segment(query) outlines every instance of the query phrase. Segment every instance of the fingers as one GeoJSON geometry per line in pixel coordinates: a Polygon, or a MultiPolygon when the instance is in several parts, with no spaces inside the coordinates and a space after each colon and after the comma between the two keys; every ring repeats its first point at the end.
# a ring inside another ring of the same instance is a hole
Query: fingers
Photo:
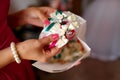
{"type": "Polygon", "coordinates": [[[45,53],[47,58],[45,59],[47,60],[54,56],[55,55],[60,52],[61,49],[56,47],[55,46],[50,48],[48,45],[50,45],[51,42],[57,41],[59,37],[58,38],[58,34],[54,34],[50,35],[44,38],[42,38],[41,43],[41,45],[44,49],[44,53],[45,53]]]}
{"type": "Polygon", "coordinates": [[[49,20],[45,20],[44,23],[47,27],[50,23],[50,21],[49,20]]]}
{"type": "Polygon", "coordinates": [[[48,15],[49,17],[49,14],[56,11],[56,9],[48,7],[40,7],[39,9],[44,13],[48,15]]]}
{"type": "Polygon", "coordinates": [[[51,47],[51,50],[47,52],[46,50],[46,53],[50,58],[57,54],[61,51],[61,49],[57,47],[53,47],[52,49],[51,47]]]}
{"type": "Polygon", "coordinates": [[[50,23],[48,19],[50,14],[51,13],[57,10],[55,10],[55,9],[47,7],[38,7],[40,8],[36,7],[32,7],[26,10],[27,11],[27,15],[30,15],[29,17],[30,18],[26,20],[28,20],[28,24],[29,22],[30,24],[42,27],[44,27],[44,25],[49,25],[50,23]],[[28,14],[28,13],[29,13],[30,14],[28,14]]]}
{"type": "Polygon", "coordinates": [[[48,16],[46,15],[41,11],[39,13],[39,10],[37,14],[39,18],[42,22],[44,24],[47,19],[48,21],[48,16]]]}
{"type": "Polygon", "coordinates": [[[31,24],[37,26],[43,27],[44,26],[43,22],[39,19],[34,19],[30,18],[28,21],[30,25],[31,24]]]}
{"type": "Polygon", "coordinates": [[[56,9],[48,7],[42,7],[38,8],[40,12],[38,15],[39,17],[45,25],[51,24],[50,23],[49,21],[48,18],[50,14],[51,13],[56,11],[56,9]]]}
{"type": "Polygon", "coordinates": [[[42,46],[49,45],[49,43],[54,41],[58,40],[59,37],[58,34],[52,34],[44,38],[40,39],[40,41],[42,45],[42,46]]]}

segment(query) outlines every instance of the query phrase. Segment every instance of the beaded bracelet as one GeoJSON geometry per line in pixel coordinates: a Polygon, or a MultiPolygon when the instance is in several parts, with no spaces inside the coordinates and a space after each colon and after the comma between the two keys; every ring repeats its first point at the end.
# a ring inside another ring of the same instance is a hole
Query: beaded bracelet
{"type": "Polygon", "coordinates": [[[15,48],[15,43],[13,42],[12,41],[10,45],[11,49],[11,50],[15,60],[18,64],[22,62],[21,61],[17,53],[16,46],[15,48]]]}

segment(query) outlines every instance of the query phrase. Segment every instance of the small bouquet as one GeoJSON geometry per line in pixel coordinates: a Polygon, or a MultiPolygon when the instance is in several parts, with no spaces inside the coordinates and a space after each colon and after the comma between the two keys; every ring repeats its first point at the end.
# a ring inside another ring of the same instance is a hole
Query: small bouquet
{"type": "Polygon", "coordinates": [[[88,56],[90,52],[90,49],[85,42],[81,39],[79,35],[80,35],[79,32],[81,28],[79,27],[85,27],[86,21],[82,18],[68,11],[64,11],[64,12],[57,10],[59,11],[54,12],[50,14],[50,19],[49,17],[50,24],[44,26],[46,27],[42,30],[42,31],[39,37],[40,38],[42,38],[51,34],[53,34],[57,33],[59,35],[59,39],[56,41],[50,43],[49,48],[51,48],[55,46],[57,46],[59,48],[63,47],[60,53],[59,53],[52,58],[49,62],[45,63],[37,62],[33,64],[33,65],[42,70],[49,72],[54,72],[52,73],[61,72],[67,70],[74,66],[75,64],[76,63],[82,59],[88,56]]]}

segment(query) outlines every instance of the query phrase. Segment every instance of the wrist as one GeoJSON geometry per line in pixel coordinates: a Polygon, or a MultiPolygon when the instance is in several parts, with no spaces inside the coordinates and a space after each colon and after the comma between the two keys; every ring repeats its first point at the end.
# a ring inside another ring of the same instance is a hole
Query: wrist
{"type": "Polygon", "coordinates": [[[23,42],[19,42],[21,43],[17,43],[16,46],[20,59],[25,59],[25,55],[23,55],[27,52],[25,52],[26,48],[24,47],[23,42]]]}
{"type": "Polygon", "coordinates": [[[13,55],[15,60],[18,64],[21,63],[21,60],[20,60],[18,52],[16,46],[14,42],[11,42],[10,47],[11,47],[11,51],[13,55]]]}
{"type": "Polygon", "coordinates": [[[11,48],[10,47],[8,48],[9,52],[9,60],[8,58],[9,62],[10,63],[15,62],[14,56],[13,55],[11,51],[11,48]]]}

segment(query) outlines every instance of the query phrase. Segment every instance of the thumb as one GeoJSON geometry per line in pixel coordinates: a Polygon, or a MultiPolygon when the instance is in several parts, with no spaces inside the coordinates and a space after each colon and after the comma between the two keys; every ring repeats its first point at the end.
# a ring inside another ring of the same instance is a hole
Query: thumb
{"type": "Polygon", "coordinates": [[[59,35],[57,34],[52,34],[48,36],[41,39],[40,40],[42,45],[45,46],[50,44],[48,43],[55,41],[59,39],[59,35]]]}

